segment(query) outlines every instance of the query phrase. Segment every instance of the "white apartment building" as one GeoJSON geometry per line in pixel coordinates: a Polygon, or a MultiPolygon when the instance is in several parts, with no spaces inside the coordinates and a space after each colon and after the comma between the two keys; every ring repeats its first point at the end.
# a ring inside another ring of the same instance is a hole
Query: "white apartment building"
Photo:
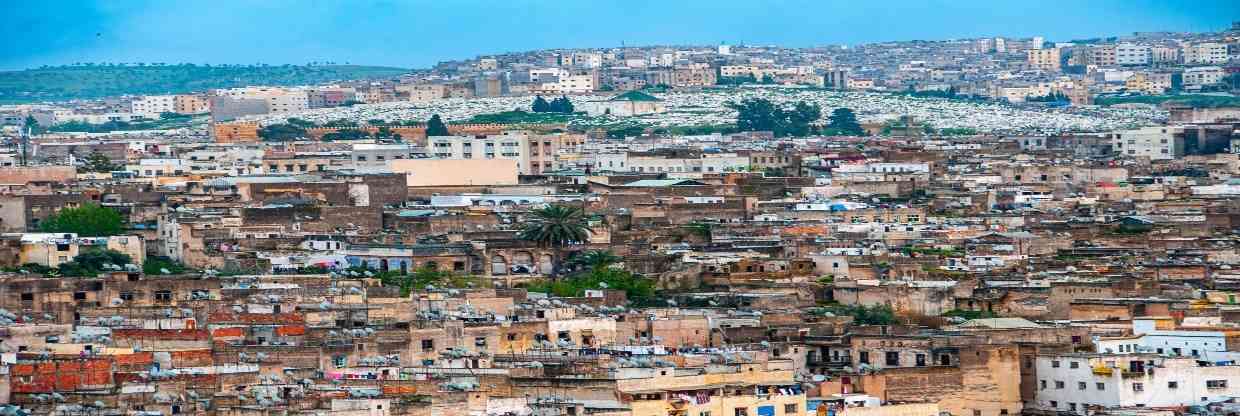
{"type": "Polygon", "coordinates": [[[603,66],[603,54],[596,52],[580,52],[578,53],[574,53],[574,61],[577,66],[596,68],[603,66]]]}
{"type": "Polygon", "coordinates": [[[1226,73],[1221,67],[1215,66],[1204,66],[1202,67],[1194,67],[1185,69],[1182,75],[1184,88],[1189,89],[1195,89],[1222,83],[1226,73]]]}
{"type": "Polygon", "coordinates": [[[596,153],[593,157],[594,161],[593,166],[594,170],[598,172],[628,172],[631,170],[627,165],[628,161],[627,152],[620,152],[616,153],[596,153]]]}
{"type": "Polygon", "coordinates": [[[189,171],[183,159],[141,159],[135,164],[127,164],[125,170],[131,172],[138,177],[155,177],[169,175],[181,175],[189,171]]]}
{"type": "Polygon", "coordinates": [[[585,141],[585,135],[571,134],[534,135],[523,131],[507,131],[498,135],[474,136],[433,136],[428,138],[427,151],[433,157],[443,159],[508,159],[517,161],[518,173],[526,175],[537,174],[562,168],[557,156],[561,149],[575,153],[585,141]]]}
{"type": "Polygon", "coordinates": [[[131,113],[137,116],[144,117],[150,119],[158,119],[161,113],[168,112],[175,112],[176,108],[175,103],[176,100],[174,95],[154,95],[152,96],[147,96],[131,101],[131,113]]]}
{"type": "Polygon", "coordinates": [[[410,102],[423,103],[427,103],[446,98],[449,96],[447,85],[426,83],[425,84],[397,85],[394,89],[399,92],[404,92],[408,94],[408,99],[410,102]]]}
{"type": "Polygon", "coordinates": [[[1138,129],[1115,132],[1110,135],[1113,147],[1123,156],[1136,157],[1147,157],[1153,160],[1166,160],[1179,158],[1183,156],[1185,151],[1184,136],[1184,131],[1182,127],[1166,126],[1151,126],[1138,129]]]}
{"type": "Polygon", "coordinates": [[[307,92],[301,89],[268,87],[244,87],[217,91],[217,95],[227,96],[238,99],[260,99],[266,101],[269,114],[281,114],[299,112],[309,109],[309,102],[307,92]]]}
{"type": "Polygon", "coordinates": [[[1154,63],[1174,63],[1179,62],[1180,52],[1178,48],[1166,46],[1155,46],[1151,48],[1151,61],[1154,63]]]}
{"type": "Polygon", "coordinates": [[[840,165],[833,171],[843,173],[929,173],[930,169],[929,164],[925,163],[908,163],[886,162],[874,162],[872,163],[861,163],[840,165]]]}
{"type": "Polygon", "coordinates": [[[713,173],[719,173],[748,170],[749,164],[748,157],[738,155],[734,153],[725,153],[721,154],[706,154],[699,158],[667,158],[655,156],[627,156],[622,159],[611,157],[596,160],[596,168],[620,171],[626,163],[629,172],[648,173],[665,173],[675,177],[700,177],[704,174],[713,173]],[[618,166],[614,168],[610,167],[604,168],[599,166],[605,163],[609,164],[618,159],[618,166]]]}
{"type": "Polygon", "coordinates": [[[1115,49],[1116,55],[1116,65],[1129,65],[1133,66],[1146,65],[1150,64],[1152,57],[1150,46],[1125,43],[1117,44],[1115,49]]]}
{"type": "Polygon", "coordinates": [[[761,74],[761,69],[756,66],[750,65],[724,65],[720,67],[720,75],[726,77],[736,77],[753,75],[756,78],[760,78],[761,74]]]}
{"type": "Polygon", "coordinates": [[[1229,59],[1227,49],[1227,45],[1223,43],[1209,42],[1195,44],[1184,47],[1183,52],[1184,64],[1200,64],[1215,65],[1227,63],[1229,59]]]}
{"type": "Polygon", "coordinates": [[[598,77],[596,73],[590,72],[560,76],[556,82],[550,83],[545,83],[541,86],[544,91],[561,94],[584,93],[593,92],[596,88],[598,84],[598,77]]]}
{"type": "Polygon", "coordinates": [[[560,77],[568,75],[568,71],[560,68],[534,68],[529,70],[529,78],[531,83],[546,83],[558,81],[560,77]]]}
{"type": "Polygon", "coordinates": [[[355,169],[386,169],[389,161],[393,160],[410,159],[416,158],[415,147],[409,144],[388,144],[366,143],[352,144],[350,156],[352,162],[355,169]]]}
{"type": "Polygon", "coordinates": [[[1100,353],[1129,354],[1137,353],[1156,354],[1164,356],[1181,357],[1202,357],[1219,356],[1221,352],[1226,352],[1226,341],[1224,333],[1211,331],[1151,331],[1150,333],[1134,335],[1129,337],[1109,338],[1099,338],[1095,340],[1096,351],[1100,353]]]}
{"type": "Polygon", "coordinates": [[[1199,365],[1197,360],[1192,358],[1171,358],[1148,354],[1069,354],[1040,354],[1036,359],[1036,398],[1029,406],[1036,410],[1065,412],[1085,415],[1091,406],[1106,408],[1129,407],[1164,407],[1198,405],[1227,399],[1240,393],[1240,365],[1199,365]]]}

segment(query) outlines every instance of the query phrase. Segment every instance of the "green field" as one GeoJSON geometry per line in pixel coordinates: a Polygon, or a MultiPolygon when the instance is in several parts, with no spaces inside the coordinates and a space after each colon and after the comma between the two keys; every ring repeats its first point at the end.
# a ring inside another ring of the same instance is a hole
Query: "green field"
{"type": "Polygon", "coordinates": [[[1193,94],[1179,94],[1177,95],[1145,96],[1146,95],[1130,96],[1122,96],[1100,97],[1096,98],[1094,104],[1099,105],[1106,106],[1129,103],[1137,103],[1157,105],[1166,102],[1172,102],[1181,103],[1195,107],[1221,107],[1240,106],[1240,97],[1235,96],[1217,95],[1193,94]]]}
{"type": "Polygon", "coordinates": [[[252,85],[304,85],[346,80],[394,78],[409,71],[402,68],[354,65],[212,66],[187,64],[169,65],[93,65],[47,67],[17,71],[0,71],[0,103],[21,103],[78,99],[91,99],[128,94],[157,94],[184,93],[215,88],[228,88],[252,85]]]}

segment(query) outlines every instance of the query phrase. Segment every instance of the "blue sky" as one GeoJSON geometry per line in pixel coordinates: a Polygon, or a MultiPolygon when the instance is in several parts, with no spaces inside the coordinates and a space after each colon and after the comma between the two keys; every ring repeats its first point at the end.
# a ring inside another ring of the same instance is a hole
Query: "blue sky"
{"type": "Polygon", "coordinates": [[[988,0],[858,1],[712,0],[578,0],[574,1],[496,0],[391,1],[387,0],[102,0],[98,1],[12,0],[6,3],[6,24],[0,26],[0,38],[8,41],[0,50],[0,69],[16,69],[79,62],[299,63],[329,61],[425,68],[441,60],[468,58],[480,54],[558,47],[599,47],[656,44],[776,44],[793,47],[913,39],[933,40],[987,36],[1042,36],[1053,41],[1126,34],[1136,31],[1209,31],[1227,28],[1232,20],[1240,20],[1240,0],[988,0]]]}

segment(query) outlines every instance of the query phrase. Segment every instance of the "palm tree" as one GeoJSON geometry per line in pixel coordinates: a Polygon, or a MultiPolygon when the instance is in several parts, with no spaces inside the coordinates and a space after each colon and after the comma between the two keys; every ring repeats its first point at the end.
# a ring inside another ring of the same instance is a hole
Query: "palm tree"
{"type": "Polygon", "coordinates": [[[588,239],[590,232],[586,220],[584,211],[580,208],[553,204],[539,209],[533,210],[526,226],[519,234],[519,238],[535,242],[542,247],[549,247],[554,249],[555,261],[553,271],[558,270],[560,253],[564,246],[584,241],[588,239]]]}
{"type": "Polygon", "coordinates": [[[595,272],[606,269],[612,265],[621,262],[622,258],[614,254],[610,251],[602,250],[590,250],[570,259],[569,263],[576,268],[584,271],[595,272]]]}

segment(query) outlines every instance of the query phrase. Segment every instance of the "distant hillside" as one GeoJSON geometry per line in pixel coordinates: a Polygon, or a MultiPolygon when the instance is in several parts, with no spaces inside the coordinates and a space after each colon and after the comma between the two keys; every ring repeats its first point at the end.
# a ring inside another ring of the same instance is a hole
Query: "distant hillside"
{"type": "Polygon", "coordinates": [[[0,103],[18,103],[98,98],[128,94],[151,94],[182,93],[217,88],[226,88],[253,85],[301,85],[343,80],[390,78],[406,73],[407,69],[388,67],[354,65],[276,66],[204,66],[189,64],[173,65],[119,66],[90,65],[49,67],[17,71],[0,71],[0,103]]]}

